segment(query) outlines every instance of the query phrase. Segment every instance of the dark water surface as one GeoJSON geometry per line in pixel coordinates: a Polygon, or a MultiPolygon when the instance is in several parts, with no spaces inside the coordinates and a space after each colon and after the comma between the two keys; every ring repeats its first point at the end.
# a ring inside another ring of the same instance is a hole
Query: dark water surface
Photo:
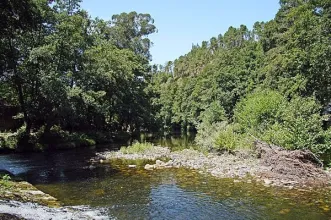
{"type": "Polygon", "coordinates": [[[99,208],[107,208],[110,217],[121,219],[331,219],[331,197],[329,191],[312,191],[294,190],[264,187],[256,183],[238,183],[231,179],[217,179],[205,174],[201,174],[197,171],[178,169],[151,171],[146,171],[142,169],[144,163],[140,163],[137,168],[128,168],[128,164],[133,162],[114,161],[114,163],[91,166],[88,161],[95,153],[96,149],[79,149],[59,152],[14,155],[0,155],[0,170],[6,170],[18,177],[30,182],[43,191],[57,198],[65,205],[88,205],[99,208]]]}

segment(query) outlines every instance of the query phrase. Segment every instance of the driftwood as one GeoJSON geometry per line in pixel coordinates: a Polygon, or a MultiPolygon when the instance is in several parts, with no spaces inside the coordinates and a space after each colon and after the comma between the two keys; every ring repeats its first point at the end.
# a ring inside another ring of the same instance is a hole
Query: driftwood
{"type": "Polygon", "coordinates": [[[298,150],[290,151],[285,149],[278,146],[272,145],[267,144],[261,141],[255,141],[255,145],[258,156],[261,160],[261,165],[265,166],[270,168],[268,172],[261,173],[261,175],[267,178],[280,179],[286,181],[293,181],[303,185],[323,185],[327,184],[329,177],[323,169],[323,164],[311,151],[307,150],[298,150]]]}

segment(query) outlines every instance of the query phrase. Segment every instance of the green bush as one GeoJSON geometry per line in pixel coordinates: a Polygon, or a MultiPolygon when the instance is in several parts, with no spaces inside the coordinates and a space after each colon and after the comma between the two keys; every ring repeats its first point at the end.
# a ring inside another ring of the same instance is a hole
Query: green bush
{"type": "Polygon", "coordinates": [[[215,141],[219,135],[219,131],[222,127],[226,126],[227,122],[220,122],[212,123],[212,124],[208,122],[203,122],[197,125],[197,134],[195,138],[195,141],[200,151],[206,152],[211,150],[217,148],[215,141]]]}
{"type": "Polygon", "coordinates": [[[253,139],[252,137],[247,134],[243,133],[243,132],[239,124],[228,124],[224,126],[219,128],[218,135],[215,141],[215,147],[219,150],[221,150],[232,151],[240,149],[250,149],[254,140],[253,139]]]}
{"type": "Polygon", "coordinates": [[[207,123],[211,124],[217,122],[226,120],[226,114],[224,109],[220,104],[219,102],[212,102],[209,106],[205,111],[201,112],[198,118],[202,123],[207,123]]]}
{"type": "Polygon", "coordinates": [[[5,187],[3,188],[7,189],[12,187],[11,177],[7,174],[6,174],[0,178],[0,186],[5,187]]]}
{"type": "Polygon", "coordinates": [[[322,130],[322,118],[320,115],[321,107],[314,98],[310,98],[294,97],[289,101],[278,92],[267,90],[265,91],[260,91],[249,95],[238,103],[235,110],[235,120],[244,130],[244,132],[269,143],[278,145],[292,150],[295,149],[308,149],[320,155],[329,150],[329,146],[330,132],[322,130]]]}
{"type": "Polygon", "coordinates": [[[143,153],[153,148],[154,146],[153,144],[145,142],[146,143],[142,143],[136,142],[131,145],[132,146],[125,147],[121,147],[120,152],[126,154],[143,153]]]}
{"type": "Polygon", "coordinates": [[[239,102],[236,106],[234,114],[235,121],[245,128],[247,130],[252,130],[255,132],[262,132],[272,124],[282,121],[281,114],[281,109],[284,109],[286,104],[286,99],[279,93],[275,91],[267,90],[259,91],[249,95],[244,99],[239,102]]]}

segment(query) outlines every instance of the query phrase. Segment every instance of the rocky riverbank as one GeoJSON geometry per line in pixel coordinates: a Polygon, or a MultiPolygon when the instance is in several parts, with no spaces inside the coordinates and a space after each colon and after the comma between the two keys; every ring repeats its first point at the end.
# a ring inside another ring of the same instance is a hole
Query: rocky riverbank
{"type": "Polygon", "coordinates": [[[120,151],[99,153],[97,155],[97,161],[106,162],[115,159],[138,160],[136,159],[152,160],[156,161],[155,164],[146,164],[144,168],[148,170],[185,167],[185,168],[194,169],[209,173],[214,176],[221,178],[236,178],[243,179],[248,176],[268,186],[282,186],[291,188],[296,187],[315,187],[328,186],[330,182],[330,175],[320,167],[320,163],[314,158],[310,152],[298,151],[288,151],[275,146],[268,145],[261,142],[255,142],[256,149],[250,152],[238,151],[240,152],[218,154],[214,153],[204,154],[195,150],[186,149],[178,152],[172,152],[167,148],[157,146],[140,153],[126,154],[120,151]]]}
{"type": "Polygon", "coordinates": [[[93,210],[88,207],[83,206],[75,207],[61,207],[60,202],[55,198],[39,190],[28,182],[16,182],[8,180],[1,180],[0,185],[0,219],[29,219],[38,220],[51,219],[55,220],[56,219],[60,220],[65,219],[78,219],[76,220],[85,219],[110,219],[103,214],[101,210],[93,210]]]}
{"type": "Polygon", "coordinates": [[[0,215],[0,219],[4,218],[5,219],[24,219],[43,220],[47,219],[58,220],[80,220],[84,219],[89,220],[108,219],[110,218],[106,216],[99,210],[93,210],[88,207],[83,206],[71,207],[60,207],[58,208],[43,206],[36,203],[25,203],[17,201],[0,200],[0,215]]]}
{"type": "Polygon", "coordinates": [[[2,180],[0,186],[0,199],[3,200],[14,200],[22,202],[30,202],[52,207],[60,207],[60,205],[59,201],[55,198],[39,190],[31,184],[27,182],[21,181],[23,182],[16,182],[8,180],[2,180]]]}

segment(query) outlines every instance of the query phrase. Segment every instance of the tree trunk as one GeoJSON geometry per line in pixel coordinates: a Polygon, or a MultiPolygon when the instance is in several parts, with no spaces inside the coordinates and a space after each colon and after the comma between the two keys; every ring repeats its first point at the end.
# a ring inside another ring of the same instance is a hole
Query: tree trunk
{"type": "Polygon", "coordinates": [[[29,135],[31,130],[32,125],[31,124],[31,120],[29,118],[26,107],[24,99],[24,97],[21,82],[20,83],[18,79],[16,79],[16,83],[17,87],[19,101],[21,109],[23,113],[24,119],[25,124],[26,122],[26,129],[25,131],[27,135],[29,135]]]}

